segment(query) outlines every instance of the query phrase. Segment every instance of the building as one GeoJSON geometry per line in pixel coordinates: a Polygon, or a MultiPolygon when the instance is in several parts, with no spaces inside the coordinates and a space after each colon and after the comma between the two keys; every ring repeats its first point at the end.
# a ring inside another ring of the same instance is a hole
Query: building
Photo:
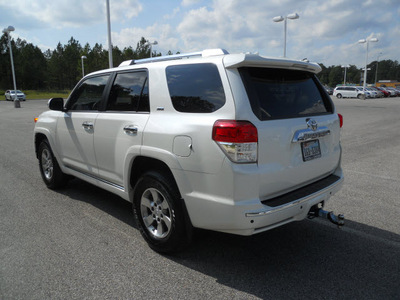
{"type": "Polygon", "coordinates": [[[396,80],[379,80],[376,84],[377,87],[391,87],[396,88],[400,87],[400,82],[396,80]]]}

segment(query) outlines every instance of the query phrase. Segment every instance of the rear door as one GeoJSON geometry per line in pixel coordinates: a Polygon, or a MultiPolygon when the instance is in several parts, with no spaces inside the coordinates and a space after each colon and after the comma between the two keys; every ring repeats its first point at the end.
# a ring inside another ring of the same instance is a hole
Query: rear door
{"type": "Polygon", "coordinates": [[[138,154],[142,143],[143,131],[149,117],[149,100],[148,79],[147,70],[136,70],[132,71],[117,73],[113,82],[107,102],[105,110],[99,113],[96,120],[94,136],[94,147],[98,165],[100,178],[122,189],[124,185],[123,182],[125,168],[128,164],[126,161],[127,157],[127,153],[138,154]]]}
{"type": "MultiPolygon", "coordinates": [[[[245,86],[252,110],[256,118],[252,120],[258,131],[258,163],[260,174],[260,197],[268,197],[284,193],[330,175],[338,165],[340,157],[339,129],[340,127],[338,117],[334,112],[333,103],[321,85],[312,73],[303,71],[283,69],[241,67],[239,71],[245,86]]],[[[239,110],[237,119],[241,119],[239,110]]]]}

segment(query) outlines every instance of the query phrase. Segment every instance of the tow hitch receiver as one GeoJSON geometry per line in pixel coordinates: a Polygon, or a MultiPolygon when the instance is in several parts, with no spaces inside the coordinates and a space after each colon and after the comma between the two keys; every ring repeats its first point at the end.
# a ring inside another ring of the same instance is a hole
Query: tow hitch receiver
{"type": "Polygon", "coordinates": [[[318,204],[313,206],[310,210],[308,214],[308,219],[312,219],[316,217],[322,217],[328,220],[332,223],[336,225],[340,228],[344,225],[344,215],[342,214],[335,215],[332,211],[330,212],[323,210],[321,204],[318,204]]]}

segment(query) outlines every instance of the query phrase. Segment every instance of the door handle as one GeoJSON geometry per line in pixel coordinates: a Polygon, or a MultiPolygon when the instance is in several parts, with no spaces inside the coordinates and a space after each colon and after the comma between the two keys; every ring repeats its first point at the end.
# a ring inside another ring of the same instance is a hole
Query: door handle
{"type": "Polygon", "coordinates": [[[128,125],[123,128],[123,129],[126,134],[131,135],[137,135],[138,131],[138,127],[134,125],[128,125]]]}
{"type": "Polygon", "coordinates": [[[93,130],[93,126],[94,126],[92,122],[86,121],[82,123],[83,128],[86,130],[93,130]]]}

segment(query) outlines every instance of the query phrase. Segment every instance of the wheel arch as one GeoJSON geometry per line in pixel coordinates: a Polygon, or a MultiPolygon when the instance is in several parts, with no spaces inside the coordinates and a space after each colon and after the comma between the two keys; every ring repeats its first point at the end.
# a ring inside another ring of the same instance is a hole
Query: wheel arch
{"type": "Polygon", "coordinates": [[[174,173],[168,165],[163,161],[159,159],[151,157],[145,156],[137,156],[133,161],[131,165],[130,171],[129,184],[130,185],[129,192],[129,200],[133,202],[134,192],[136,184],[142,175],[150,171],[160,172],[163,176],[169,177],[173,186],[179,194],[180,202],[183,210],[186,229],[189,237],[191,235],[193,227],[192,224],[183,195],[187,191],[183,191],[179,188],[178,183],[179,180],[184,182],[183,186],[188,186],[189,184],[186,178],[177,178],[174,173]]]}
{"type": "Polygon", "coordinates": [[[34,139],[34,143],[35,149],[36,158],[39,158],[38,150],[40,145],[42,141],[47,140],[48,142],[48,140],[47,136],[43,133],[42,133],[38,132],[40,133],[35,133],[34,139]]]}
{"type": "Polygon", "coordinates": [[[133,190],[135,186],[140,177],[146,172],[151,171],[156,171],[160,172],[164,175],[170,177],[175,186],[174,186],[179,192],[181,197],[182,197],[181,193],[179,189],[174,175],[169,166],[164,162],[158,159],[150,157],[142,156],[137,156],[133,161],[131,165],[129,184],[133,190]]]}

